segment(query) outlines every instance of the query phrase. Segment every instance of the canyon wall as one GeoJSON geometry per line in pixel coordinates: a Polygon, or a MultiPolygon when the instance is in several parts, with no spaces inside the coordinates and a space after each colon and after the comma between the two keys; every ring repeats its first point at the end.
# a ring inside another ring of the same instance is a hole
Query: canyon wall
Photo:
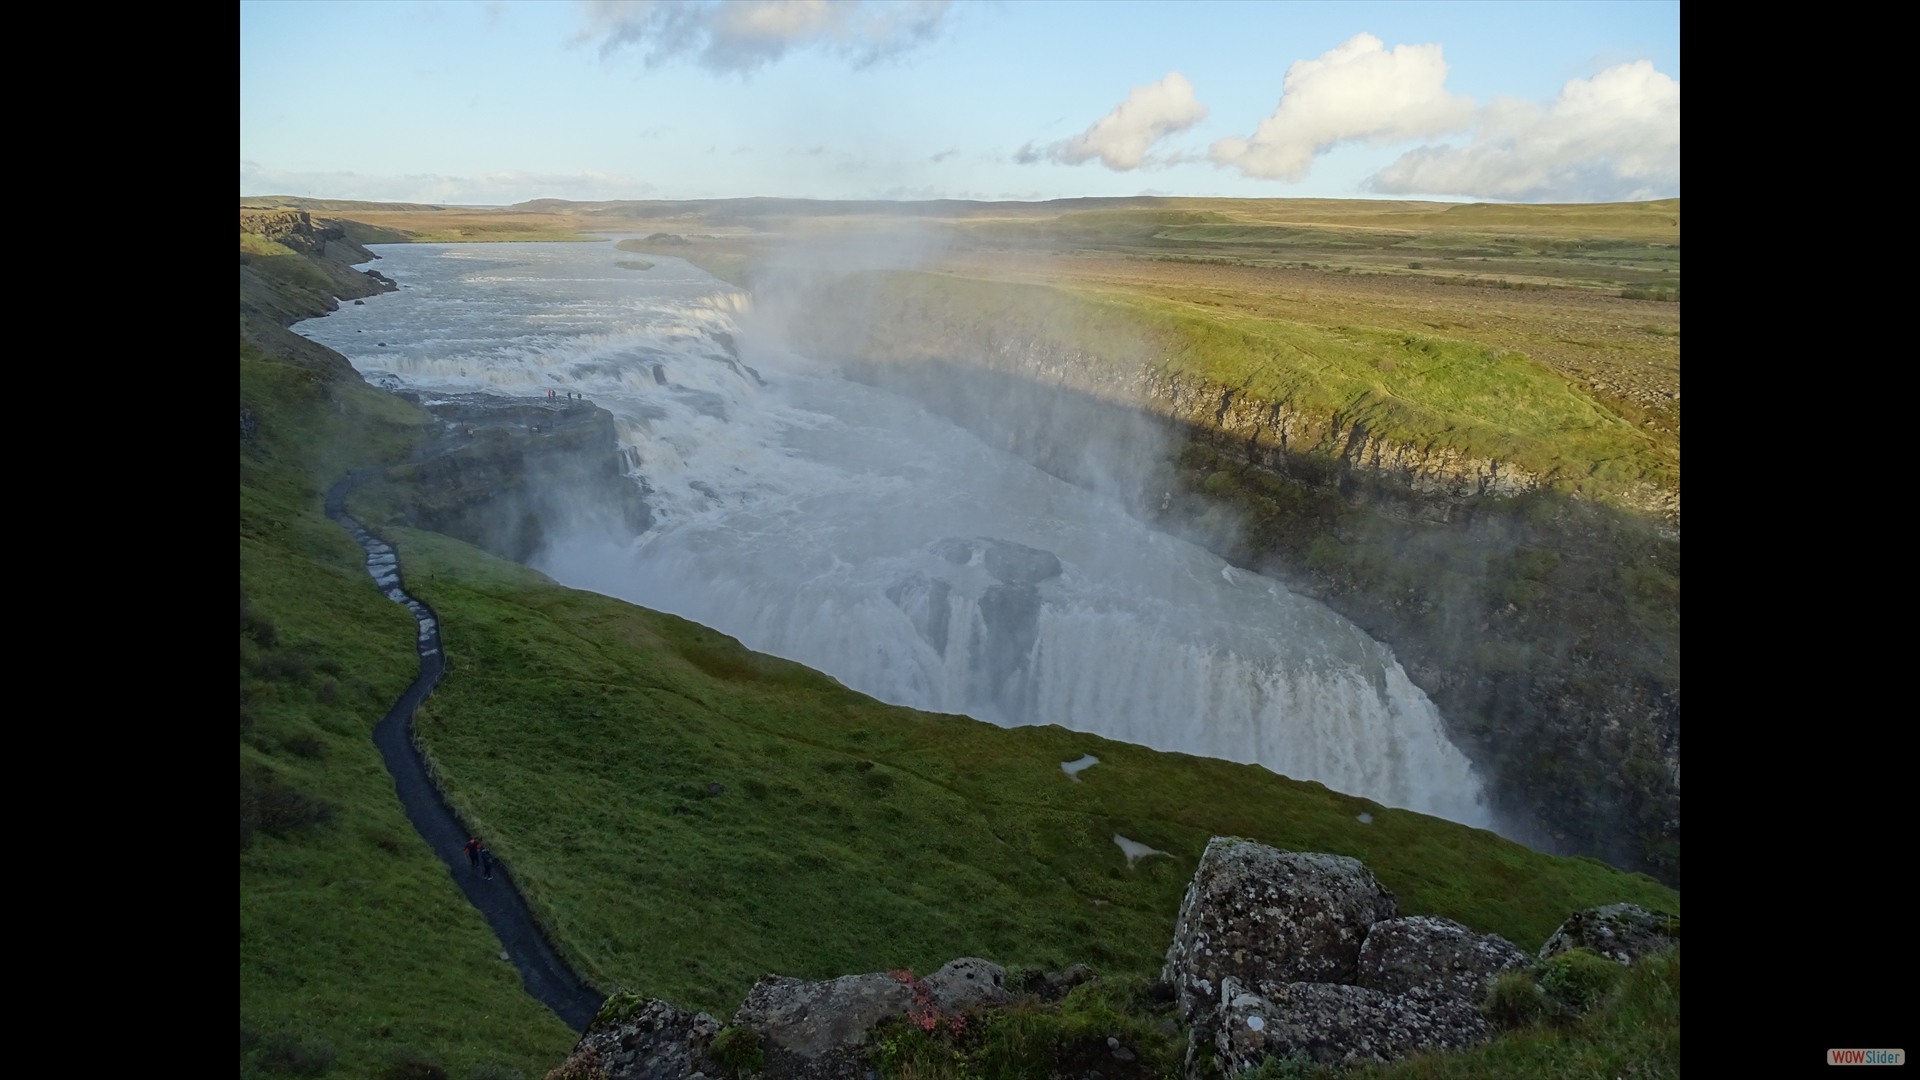
{"type": "Polygon", "coordinates": [[[892,289],[882,275],[824,283],[770,313],[802,352],[839,361],[850,377],[905,394],[1049,472],[1122,498],[1135,514],[1321,599],[1394,649],[1414,679],[1445,713],[1454,739],[1486,774],[1507,830],[1546,851],[1593,856],[1679,884],[1678,490],[1649,484],[1618,487],[1603,501],[1503,460],[1464,453],[1443,439],[1392,438],[1373,433],[1365,420],[1260,397],[1163,363],[1167,343],[1114,307],[1074,303],[1037,317],[1030,302],[991,309],[992,290],[968,281],[943,300],[936,288],[892,289]]]}

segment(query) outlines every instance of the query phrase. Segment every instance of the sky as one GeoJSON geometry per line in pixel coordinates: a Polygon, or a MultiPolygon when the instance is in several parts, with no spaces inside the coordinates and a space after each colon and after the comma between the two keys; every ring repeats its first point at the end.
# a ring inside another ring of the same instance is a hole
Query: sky
{"type": "Polygon", "coordinates": [[[1679,195],[1679,4],[1652,0],[1606,3],[946,3],[935,0],[598,0],[530,3],[243,2],[240,7],[240,194],[493,205],[534,199],[678,199],[762,196],[833,199],[1040,199],[1141,194],[1214,197],[1425,198],[1461,201],[1578,202],[1665,198],[1679,195]]]}

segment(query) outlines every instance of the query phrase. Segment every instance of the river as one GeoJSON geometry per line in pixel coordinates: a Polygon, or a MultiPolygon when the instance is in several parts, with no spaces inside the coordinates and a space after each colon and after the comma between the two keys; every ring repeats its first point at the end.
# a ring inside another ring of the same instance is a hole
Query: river
{"type": "Polygon", "coordinates": [[[681,260],[647,256],[648,271],[618,267],[637,258],[600,243],[379,245],[381,271],[405,286],[295,328],[346,355],[371,382],[433,395],[480,392],[523,397],[578,393],[613,414],[633,482],[645,488],[655,523],[631,543],[563,529],[533,561],[557,581],[677,614],[817,669],[883,701],[1011,725],[1050,723],[1160,749],[1246,762],[1380,802],[1487,828],[1493,823],[1478,776],[1446,735],[1441,715],[1383,645],[1325,606],[1136,520],[1116,501],[1049,475],[899,396],[842,377],[832,357],[801,357],[756,333],[750,297],[681,260]]]}

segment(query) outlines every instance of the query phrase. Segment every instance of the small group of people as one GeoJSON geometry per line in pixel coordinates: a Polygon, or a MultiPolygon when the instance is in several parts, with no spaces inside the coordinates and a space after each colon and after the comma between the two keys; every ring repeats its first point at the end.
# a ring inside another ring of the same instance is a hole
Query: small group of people
{"type": "Polygon", "coordinates": [[[473,868],[480,871],[485,879],[490,880],[495,860],[491,852],[477,838],[471,838],[463,847],[473,868]]]}
{"type": "Polygon", "coordinates": [[[546,397],[550,402],[556,400],[563,395],[565,400],[572,401],[584,401],[583,396],[570,391],[558,392],[550,389],[547,393],[546,397]]]}

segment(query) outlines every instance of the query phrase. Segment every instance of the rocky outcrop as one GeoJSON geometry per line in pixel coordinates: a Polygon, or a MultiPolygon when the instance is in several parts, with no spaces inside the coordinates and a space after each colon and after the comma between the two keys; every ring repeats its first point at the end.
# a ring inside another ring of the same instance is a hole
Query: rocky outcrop
{"type": "Polygon", "coordinates": [[[1209,1026],[1212,1013],[1219,1007],[1224,980],[1231,976],[1244,986],[1281,985],[1299,982],[1351,983],[1356,978],[1362,941],[1376,922],[1396,916],[1395,900],[1357,859],[1328,854],[1287,852],[1242,839],[1217,837],[1209,842],[1182,904],[1161,978],[1173,987],[1184,1020],[1198,1028],[1209,1026]]]}
{"type": "Polygon", "coordinates": [[[1461,999],[1430,993],[1390,994],[1354,985],[1302,982],[1279,985],[1264,984],[1256,991],[1228,976],[1213,1037],[1214,1065],[1226,1078],[1259,1064],[1267,1055],[1281,1059],[1305,1057],[1325,1066],[1389,1061],[1424,1050],[1461,1048],[1486,1039],[1492,1033],[1489,1024],[1473,1007],[1461,999]]]}
{"type": "Polygon", "coordinates": [[[549,1073],[548,1080],[690,1080],[733,1078],[739,1071],[737,1049],[723,1046],[729,1040],[758,1045],[751,1070],[765,1080],[864,1080],[872,1074],[866,1055],[869,1037],[881,1025],[903,1017],[952,1016],[971,1009],[1009,1003],[1003,968],[979,958],[960,958],[920,980],[905,971],[861,974],[817,981],[769,975],[756,982],[734,1016],[730,1031],[706,1013],[689,1013],[666,1002],[623,995],[613,997],[578,1042],[567,1063],[549,1073]]]}
{"type": "Polygon", "coordinates": [[[771,1069],[783,1058],[790,1058],[786,1071],[809,1075],[839,1075],[843,1063],[856,1076],[857,1050],[877,1026],[922,1008],[949,1015],[980,1006],[1006,1003],[1011,998],[1004,986],[1005,969],[979,958],[960,958],[918,981],[905,972],[870,973],[814,982],[769,975],[755,984],[732,1022],[764,1035],[771,1069]],[[824,1071],[815,1063],[827,1063],[824,1071]]]}
{"type": "Polygon", "coordinates": [[[358,271],[352,266],[378,257],[350,240],[342,226],[314,222],[304,210],[241,210],[242,246],[239,258],[240,342],[267,354],[340,377],[359,377],[341,355],[286,329],[295,322],[337,311],[340,302],[395,290],[398,285],[376,271],[358,271]],[[247,251],[245,241],[251,235],[285,248],[283,253],[267,254],[247,251]]]}
{"type": "Polygon", "coordinates": [[[979,958],[962,958],[950,962],[922,980],[930,995],[931,1005],[951,1014],[978,1007],[1007,1004],[1011,997],[1005,986],[1006,971],[1000,966],[979,958]]]}
{"type": "Polygon", "coordinates": [[[1531,958],[1509,942],[1437,917],[1396,917],[1394,899],[1359,861],[1337,855],[1286,852],[1242,839],[1214,838],[1203,855],[1182,907],[1163,972],[1191,1029],[1186,1072],[1189,1080],[1203,1080],[1205,1051],[1211,1049],[1214,1069],[1229,1078],[1269,1057],[1305,1057],[1329,1066],[1396,1059],[1421,1050],[1464,1047],[1490,1036],[1490,1025],[1478,1008],[1498,973],[1526,966],[1531,958]]]}
{"type": "MultiPolygon", "coordinates": [[[[404,524],[445,533],[517,562],[530,562],[555,535],[582,530],[624,542],[648,528],[652,519],[642,486],[627,476],[633,464],[619,444],[612,415],[586,402],[476,394],[443,396],[430,402],[402,390],[398,378],[376,371],[365,378],[423,407],[438,423],[438,432],[372,490],[404,524]]],[[[338,299],[389,292],[398,286],[376,271],[354,271],[351,265],[378,257],[349,239],[341,225],[314,221],[304,210],[241,210],[241,342],[265,354],[324,372],[330,378],[359,380],[363,377],[343,356],[283,327],[338,309],[338,299]],[[276,254],[248,254],[247,237],[269,241],[287,250],[276,254]]],[[[258,420],[243,408],[240,429],[243,443],[258,437],[258,420]]]]}
{"type": "Polygon", "coordinates": [[[722,1025],[707,1013],[690,1013],[658,999],[639,1001],[623,995],[614,997],[580,1039],[565,1063],[548,1073],[548,1080],[700,1080],[733,1076],[733,1071],[717,1064],[708,1053],[722,1025]]]}
{"type": "MultiPolygon", "coordinates": [[[[1394,899],[1356,859],[1323,853],[1288,852],[1240,838],[1215,837],[1208,845],[1183,903],[1162,978],[1134,1002],[1146,1006],[1160,1035],[1143,1035],[1136,1011],[1131,1047],[1122,1032],[1031,1041],[1016,1064],[1027,1075],[1140,1080],[1166,1076],[1178,1054],[1180,1032],[1166,1012],[1187,1022],[1184,1080],[1230,1080],[1270,1058],[1336,1067],[1392,1061],[1425,1051],[1462,1049],[1492,1036],[1487,990],[1497,975],[1531,966],[1533,959],[1506,940],[1437,916],[1396,917],[1394,899]]],[[[940,1035],[946,1053],[963,1056],[980,1049],[963,1014],[1012,1006],[1043,1010],[1095,976],[1082,965],[1052,975],[1036,968],[1018,973],[1012,993],[1000,965],[963,957],[918,980],[906,971],[868,973],[816,981],[769,975],[756,982],[726,1029],[711,1017],[626,995],[610,1000],[553,1080],[730,1080],[750,1073],[764,1080],[874,1080],[876,1031],[897,1020],[940,1035]]],[[[1622,903],[1575,914],[1542,953],[1585,946],[1623,960],[1677,941],[1677,920],[1622,903]]]]}
{"type": "Polygon", "coordinates": [[[1621,903],[1583,910],[1570,916],[1544,944],[1538,956],[1542,960],[1578,948],[1585,948],[1621,963],[1629,963],[1644,954],[1676,946],[1679,942],[1679,920],[1677,916],[1651,911],[1634,904],[1621,903]]]}
{"type": "Polygon", "coordinates": [[[904,1015],[914,1000],[907,983],[887,973],[870,973],[814,982],[779,976],[765,976],[752,987],[733,1022],[762,1033],[773,1047],[808,1061],[817,1060],[839,1049],[861,1046],[871,1030],[885,1021],[904,1015]]]}
{"type": "Polygon", "coordinates": [[[422,406],[440,422],[440,435],[421,448],[407,465],[388,471],[405,523],[456,537],[521,564],[533,560],[555,535],[590,531],[623,542],[648,528],[652,519],[641,488],[630,478],[611,414],[586,402],[559,403],[474,394],[437,399],[422,406]]]}
{"type": "Polygon", "coordinates": [[[1405,994],[1419,990],[1478,1003],[1494,979],[1503,972],[1526,966],[1532,958],[1503,937],[1479,934],[1449,919],[1421,916],[1376,922],[1359,949],[1357,985],[1388,994],[1405,994]]]}

